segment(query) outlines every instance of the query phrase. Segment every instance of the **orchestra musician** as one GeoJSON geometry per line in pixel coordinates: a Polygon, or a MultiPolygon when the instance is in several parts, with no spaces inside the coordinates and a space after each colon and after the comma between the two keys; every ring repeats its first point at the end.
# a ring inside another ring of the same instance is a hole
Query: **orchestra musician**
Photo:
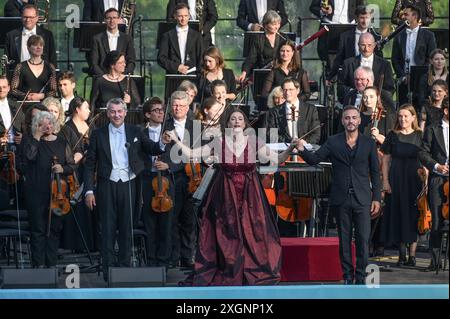
{"type": "MultiPolygon", "coordinates": [[[[171,233],[173,216],[173,207],[167,211],[163,212],[157,212],[152,209],[152,199],[156,194],[152,185],[154,179],[158,177],[158,172],[167,179],[169,186],[167,192],[172,201],[175,202],[174,191],[174,182],[170,168],[170,145],[166,145],[166,152],[159,157],[155,156],[147,157],[144,162],[145,167],[142,176],[142,185],[143,209],[142,216],[144,228],[148,235],[146,241],[147,257],[148,259],[147,264],[152,267],[156,266],[169,267],[172,239],[171,233]]],[[[159,142],[165,110],[162,100],[157,97],[153,97],[144,103],[142,111],[145,117],[146,123],[146,127],[144,133],[151,140],[155,142],[159,142]]]]}
{"type": "Polygon", "coordinates": [[[432,0],[396,0],[392,14],[391,21],[392,24],[399,25],[406,19],[405,14],[405,10],[408,6],[412,5],[416,7],[420,10],[421,15],[420,24],[423,26],[428,26],[433,24],[434,19],[434,15],[432,5],[432,0]]]}
{"type": "Polygon", "coordinates": [[[443,114],[442,111],[442,105],[444,104],[444,100],[447,99],[448,101],[448,86],[446,81],[440,80],[436,80],[432,85],[432,94],[422,107],[420,117],[419,125],[421,130],[424,131],[426,127],[432,125],[436,125],[441,123],[443,114]]]}
{"type": "Polygon", "coordinates": [[[201,103],[205,99],[212,96],[212,92],[211,87],[212,82],[216,80],[220,80],[224,81],[228,89],[226,99],[230,100],[234,100],[236,96],[236,82],[234,74],[232,70],[225,67],[224,59],[220,50],[216,47],[210,47],[204,51],[203,56],[202,71],[198,81],[199,85],[200,96],[199,96],[201,103]]]}
{"type": "Polygon", "coordinates": [[[309,165],[315,165],[322,161],[331,161],[333,168],[329,202],[330,207],[336,212],[338,226],[339,246],[341,265],[343,273],[344,284],[365,284],[366,270],[368,263],[370,227],[371,216],[376,216],[380,208],[381,192],[379,164],[376,145],[372,138],[359,134],[358,127],[361,122],[359,110],[353,106],[346,106],[343,112],[342,121],[345,131],[329,137],[319,150],[313,153],[305,149],[306,141],[301,140],[299,147],[300,155],[309,165]],[[356,261],[356,269],[354,269],[352,259],[352,240],[353,226],[355,227],[356,261]]]}
{"type": "Polygon", "coordinates": [[[238,26],[245,31],[263,31],[263,28],[265,28],[264,21],[264,15],[270,10],[275,11],[281,18],[281,26],[284,26],[288,21],[288,17],[285,9],[284,0],[240,0],[238,10],[236,21],[238,26]]]}
{"type": "Polygon", "coordinates": [[[187,158],[202,158],[202,154],[210,154],[212,150],[222,150],[215,166],[217,171],[210,186],[202,211],[202,216],[194,271],[181,285],[205,286],[256,285],[271,285],[279,283],[281,264],[281,246],[273,215],[256,171],[256,156],[262,161],[275,161],[271,164],[283,163],[295,146],[296,140],[281,154],[274,153],[264,145],[259,145],[256,135],[244,130],[249,129],[249,123],[241,109],[230,107],[225,114],[226,131],[209,143],[193,149],[181,142],[173,130],[165,132],[187,158]]]}
{"type": "Polygon", "coordinates": [[[189,106],[188,117],[193,117],[196,110],[200,103],[195,101],[198,99],[198,89],[196,85],[192,82],[188,80],[183,80],[180,84],[177,89],[177,91],[182,91],[186,92],[189,98],[189,106]]]}
{"type": "Polygon", "coordinates": [[[132,37],[118,29],[120,14],[118,10],[114,8],[110,8],[104,13],[104,18],[106,25],[106,31],[96,35],[93,38],[92,50],[90,53],[90,74],[99,77],[107,73],[109,65],[105,65],[105,61],[108,54],[112,51],[116,51],[120,52],[124,55],[126,62],[126,67],[124,71],[125,74],[133,74],[135,67],[135,62],[136,58],[134,44],[132,37]]]}
{"type": "Polygon", "coordinates": [[[227,91],[227,87],[226,83],[222,80],[216,80],[211,83],[211,89],[212,95],[216,100],[218,102],[225,107],[226,107],[228,94],[227,91]]]}
{"type": "Polygon", "coordinates": [[[292,78],[296,80],[300,83],[300,94],[299,99],[303,101],[307,101],[311,94],[308,75],[305,69],[303,69],[300,55],[295,47],[295,43],[288,41],[281,45],[274,61],[273,68],[267,76],[265,80],[261,95],[267,98],[274,87],[281,85],[286,78],[292,78]]]}
{"type": "Polygon", "coordinates": [[[189,7],[190,20],[198,20],[200,24],[200,30],[202,35],[203,41],[203,47],[207,48],[213,45],[211,33],[211,29],[216,25],[218,17],[215,0],[169,0],[167,4],[167,9],[166,20],[169,21],[174,20],[175,8],[178,3],[186,3],[189,7]]]}
{"type": "Polygon", "coordinates": [[[31,252],[32,266],[35,268],[55,268],[57,263],[57,253],[61,228],[61,221],[62,217],[49,210],[52,192],[51,187],[51,177],[55,174],[61,174],[65,176],[73,173],[74,167],[73,158],[66,141],[55,134],[55,129],[58,128],[59,124],[51,113],[45,111],[41,111],[35,115],[32,122],[31,135],[25,135],[23,142],[23,154],[25,163],[24,178],[24,191],[30,226],[31,240],[31,252]],[[58,163],[53,165],[53,159],[56,155],[58,163]]]}
{"type": "Polygon", "coordinates": [[[442,263],[438,260],[439,250],[441,246],[442,235],[441,228],[443,221],[442,210],[442,206],[446,200],[443,191],[443,185],[449,179],[449,105],[448,98],[441,108],[443,115],[442,122],[428,126],[425,130],[423,141],[423,148],[419,154],[420,160],[429,171],[428,190],[428,201],[432,215],[432,224],[429,243],[429,248],[431,256],[431,260],[430,265],[424,271],[436,271],[438,267],[442,267],[442,263]]]}
{"type": "Polygon", "coordinates": [[[157,58],[158,64],[170,74],[187,74],[195,71],[193,69],[194,67],[196,72],[200,72],[203,49],[201,34],[189,27],[189,6],[184,3],[179,3],[175,8],[175,17],[177,24],[175,28],[163,34],[160,45],[157,58]]]}
{"type": "Polygon", "coordinates": [[[285,101],[282,88],[280,87],[282,86],[276,86],[278,87],[274,87],[268,97],[267,105],[268,109],[282,105],[285,101]]]}
{"type": "Polygon", "coordinates": [[[8,99],[8,94],[10,91],[10,87],[9,82],[6,76],[2,75],[0,78],[0,136],[1,144],[8,143],[18,145],[22,142],[22,134],[24,122],[24,110],[22,109],[15,119],[13,123],[11,122],[15,116],[19,106],[16,102],[9,98],[8,99]],[[4,135],[9,128],[8,136],[4,135]]]}
{"type": "Polygon", "coordinates": [[[63,126],[66,120],[65,113],[59,99],[58,99],[54,97],[46,97],[42,102],[43,105],[46,106],[48,112],[49,112],[54,115],[59,125],[55,130],[55,133],[59,133],[60,128],[63,126]]]}
{"type": "MultiPolygon", "coordinates": [[[[408,91],[408,86],[409,76],[411,66],[422,66],[427,65],[431,56],[431,52],[436,49],[436,42],[434,34],[420,25],[421,13],[415,6],[409,5],[404,8],[405,17],[409,24],[406,29],[401,31],[400,33],[393,41],[391,62],[399,83],[397,95],[400,105],[408,102],[408,94],[413,93],[408,91]]],[[[414,99],[413,103],[417,108],[416,94],[412,94],[414,99]]]]}
{"type": "Polygon", "coordinates": [[[58,85],[60,96],[60,101],[63,107],[65,113],[66,112],[68,111],[70,102],[74,99],[76,92],[75,94],[76,84],[76,79],[74,73],[69,71],[65,71],[60,74],[58,78],[58,85]]]}
{"type": "Polygon", "coordinates": [[[21,18],[22,16],[22,28],[18,28],[11,31],[6,34],[5,54],[7,55],[9,59],[15,62],[11,64],[11,68],[14,69],[18,63],[30,60],[30,53],[28,49],[28,39],[33,35],[38,35],[42,37],[43,41],[43,50],[41,53],[42,59],[56,67],[57,60],[56,57],[56,49],[54,39],[52,32],[39,26],[37,26],[39,15],[37,8],[33,4],[28,4],[23,7],[21,18]]]}
{"type": "Polygon", "coordinates": [[[439,49],[435,49],[430,55],[429,68],[428,72],[421,77],[419,81],[418,94],[417,101],[418,99],[418,105],[420,106],[424,105],[427,99],[432,93],[432,84],[437,80],[444,80],[449,86],[449,74],[448,69],[446,65],[447,53],[443,50],[439,49]]]}
{"type": "Polygon", "coordinates": [[[93,84],[91,98],[91,106],[93,110],[97,110],[100,108],[104,108],[109,100],[113,98],[121,98],[129,105],[132,110],[142,103],[134,80],[128,76],[124,74],[126,67],[126,59],[123,52],[116,51],[112,51],[106,54],[104,62],[104,67],[108,70],[107,73],[96,79],[93,84]]]}
{"type": "Polygon", "coordinates": [[[96,207],[99,214],[102,234],[101,249],[103,272],[104,280],[108,281],[108,267],[115,265],[115,245],[116,231],[119,230],[118,241],[119,250],[117,264],[121,267],[127,267],[131,265],[131,219],[132,209],[130,202],[136,203],[136,179],[144,168],[145,157],[149,155],[158,155],[164,152],[164,142],[169,142],[163,139],[161,143],[151,142],[139,127],[124,123],[127,112],[127,105],[121,98],[114,98],[107,102],[107,116],[110,123],[92,132],[89,138],[89,143],[84,166],[84,185],[85,203],[90,210],[96,207]],[[94,189],[94,174],[98,183],[94,189]]]}
{"type": "Polygon", "coordinates": [[[405,265],[414,267],[416,263],[416,253],[418,233],[418,220],[419,214],[416,200],[422,189],[422,183],[418,174],[418,169],[422,167],[418,156],[422,143],[422,133],[418,125],[417,114],[414,107],[409,103],[401,106],[397,113],[395,126],[386,138],[381,148],[383,154],[382,173],[386,204],[381,227],[381,238],[386,246],[398,245],[399,249],[398,267],[405,265]],[[408,259],[407,258],[407,245],[409,250],[408,259]]]}
{"type": "Polygon", "coordinates": [[[57,89],[56,80],[56,73],[54,65],[51,64],[42,58],[43,50],[45,44],[43,38],[38,35],[31,35],[27,42],[27,47],[31,57],[27,60],[18,64],[15,69],[12,81],[12,96],[19,100],[24,100],[29,90],[31,90],[27,97],[27,101],[40,101],[49,96],[56,96],[57,89]]]}

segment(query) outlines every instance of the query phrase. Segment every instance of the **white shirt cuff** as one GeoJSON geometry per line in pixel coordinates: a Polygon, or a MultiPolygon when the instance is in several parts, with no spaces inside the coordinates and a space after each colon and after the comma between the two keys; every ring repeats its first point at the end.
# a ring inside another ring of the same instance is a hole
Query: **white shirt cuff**
{"type": "Polygon", "coordinates": [[[249,32],[250,31],[252,30],[253,23],[250,23],[247,28],[249,32]]]}
{"type": "Polygon", "coordinates": [[[85,197],[88,195],[93,194],[95,193],[91,190],[90,190],[85,193],[85,197]]]}
{"type": "Polygon", "coordinates": [[[433,171],[435,173],[439,173],[437,169],[439,164],[440,163],[436,163],[434,166],[433,171]]]}
{"type": "Polygon", "coordinates": [[[164,153],[166,145],[161,141],[160,140],[159,144],[161,151],[163,151],[164,153]]]}

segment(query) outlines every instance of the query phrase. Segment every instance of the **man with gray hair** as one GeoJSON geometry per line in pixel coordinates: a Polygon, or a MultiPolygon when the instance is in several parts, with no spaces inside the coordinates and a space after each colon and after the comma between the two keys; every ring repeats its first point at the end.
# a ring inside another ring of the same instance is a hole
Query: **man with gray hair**
{"type": "Polygon", "coordinates": [[[372,34],[368,32],[361,34],[358,44],[360,55],[346,59],[344,62],[342,70],[339,74],[338,79],[338,94],[341,90],[341,96],[345,95],[353,85],[355,79],[354,75],[355,71],[358,67],[363,66],[370,68],[373,72],[374,76],[374,81],[372,85],[379,87],[382,74],[384,77],[382,88],[392,94],[395,89],[392,72],[392,67],[388,61],[374,54],[376,47],[376,43],[372,34]]]}
{"type": "Polygon", "coordinates": [[[124,123],[127,112],[126,102],[119,98],[113,98],[107,102],[107,116],[110,123],[92,132],[89,141],[89,146],[86,157],[84,177],[85,202],[89,209],[98,208],[102,232],[102,241],[101,248],[104,280],[108,281],[108,267],[115,265],[122,267],[130,267],[132,253],[131,232],[133,208],[131,204],[136,202],[138,184],[137,179],[144,168],[144,159],[150,155],[158,155],[164,152],[165,147],[163,142],[168,143],[165,139],[159,143],[151,141],[144,133],[140,127],[124,123]],[[118,243],[119,247],[118,262],[115,264],[115,237],[118,229],[118,243]],[[94,177],[95,171],[97,181],[95,195],[94,192],[94,177]]]}
{"type": "MultiPolygon", "coordinates": [[[[169,164],[170,170],[173,175],[175,188],[175,196],[172,225],[172,248],[169,267],[176,267],[179,265],[185,268],[193,268],[194,251],[196,238],[196,222],[193,208],[191,195],[188,191],[188,185],[189,179],[186,174],[185,169],[185,163],[181,162],[177,164],[173,163],[169,164]]],[[[183,91],[176,91],[172,93],[170,101],[170,110],[172,118],[168,119],[166,125],[165,130],[175,130],[178,137],[185,145],[192,145],[193,137],[193,119],[188,117],[189,105],[189,97],[187,93],[183,91]]]]}

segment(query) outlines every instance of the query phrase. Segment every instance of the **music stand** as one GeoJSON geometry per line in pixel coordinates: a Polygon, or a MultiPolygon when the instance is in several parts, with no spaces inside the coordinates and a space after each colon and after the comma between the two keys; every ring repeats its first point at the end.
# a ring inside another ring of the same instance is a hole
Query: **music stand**
{"type": "Polygon", "coordinates": [[[253,96],[255,103],[258,107],[261,110],[265,108],[264,104],[263,102],[268,98],[263,98],[261,95],[262,91],[267,75],[270,73],[271,69],[254,69],[253,72],[253,96]]]}
{"type": "Polygon", "coordinates": [[[22,22],[20,17],[0,17],[0,47],[5,48],[6,44],[6,34],[11,31],[22,27],[22,22]]]}
{"type": "Polygon", "coordinates": [[[197,76],[193,74],[192,75],[176,74],[166,74],[165,79],[165,92],[164,97],[166,102],[168,99],[173,92],[176,91],[181,82],[185,80],[188,80],[194,83],[196,82],[197,76]]]}
{"type": "Polygon", "coordinates": [[[357,25],[353,24],[326,24],[330,31],[326,33],[323,37],[324,37],[327,44],[328,51],[328,55],[335,55],[337,52],[339,45],[340,35],[345,32],[351,30],[355,31],[357,25]]]}
{"type": "MultiPolygon", "coordinates": [[[[177,24],[177,23],[172,21],[166,22],[167,21],[163,22],[159,22],[158,25],[157,38],[156,45],[156,49],[160,49],[160,42],[162,38],[163,34],[175,28],[177,24]]],[[[200,24],[198,20],[192,20],[188,22],[189,28],[190,28],[196,31],[200,32],[200,24]]]]}
{"type": "Polygon", "coordinates": [[[105,31],[106,29],[106,24],[100,22],[94,21],[80,21],[80,28],[75,28],[74,35],[73,44],[73,48],[78,48],[82,52],[91,52],[93,43],[93,38],[95,35],[105,31]]]}
{"type": "Polygon", "coordinates": [[[430,29],[432,28],[428,29],[433,32],[436,40],[436,47],[443,50],[448,51],[449,47],[449,38],[448,29],[430,29]]]}

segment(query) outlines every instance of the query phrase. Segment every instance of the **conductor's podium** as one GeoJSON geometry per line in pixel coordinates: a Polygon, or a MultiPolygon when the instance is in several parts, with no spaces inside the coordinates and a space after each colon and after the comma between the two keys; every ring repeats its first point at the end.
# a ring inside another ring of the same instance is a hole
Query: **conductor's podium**
{"type": "MultiPolygon", "coordinates": [[[[315,281],[319,282],[330,281],[339,281],[343,279],[342,271],[340,263],[339,250],[339,241],[337,237],[297,238],[281,238],[282,252],[282,258],[281,281],[288,282],[315,281]]],[[[355,247],[352,243],[353,264],[355,265],[355,247]]]]}

